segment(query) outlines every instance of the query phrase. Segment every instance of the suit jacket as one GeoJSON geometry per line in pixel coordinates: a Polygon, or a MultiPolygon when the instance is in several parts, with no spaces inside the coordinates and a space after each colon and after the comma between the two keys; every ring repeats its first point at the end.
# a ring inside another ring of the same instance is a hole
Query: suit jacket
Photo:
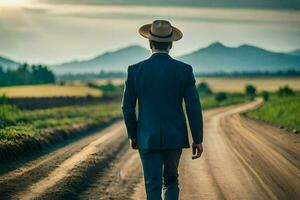
{"type": "Polygon", "coordinates": [[[128,67],[128,72],[123,95],[122,104],[123,115],[129,138],[137,140],[137,145],[139,149],[174,149],[189,148],[189,143],[186,120],[183,108],[183,99],[185,102],[185,106],[193,141],[196,143],[201,143],[203,139],[203,123],[201,106],[198,93],[195,84],[195,80],[191,66],[182,62],[176,60],[164,53],[155,53],[148,59],[134,65],[128,67]],[[136,107],[138,101],[138,118],[136,115],[136,107]]]}

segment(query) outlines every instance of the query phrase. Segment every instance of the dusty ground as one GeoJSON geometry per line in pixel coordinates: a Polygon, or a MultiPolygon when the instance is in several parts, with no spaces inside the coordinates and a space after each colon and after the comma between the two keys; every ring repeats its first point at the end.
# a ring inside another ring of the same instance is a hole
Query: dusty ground
{"type": "MultiPolygon", "coordinates": [[[[180,163],[180,171],[181,199],[188,200],[196,200],[234,199],[257,200],[264,199],[293,200],[300,199],[300,140],[299,135],[294,135],[284,132],[265,124],[255,122],[238,114],[241,112],[256,106],[259,101],[241,106],[233,106],[229,108],[214,110],[205,113],[205,127],[204,152],[201,158],[197,160],[191,160],[191,150],[185,150],[180,163]]],[[[143,179],[136,188],[133,199],[144,199],[145,195],[143,185],[143,179]]]]}
{"type": "MultiPolygon", "coordinates": [[[[181,159],[180,168],[181,199],[187,200],[204,199],[212,200],[217,199],[267,199],[289,200],[300,199],[300,142],[299,135],[295,135],[279,130],[268,125],[251,120],[241,116],[237,113],[256,107],[259,101],[238,106],[234,106],[207,111],[204,112],[205,124],[205,140],[203,158],[196,160],[191,160],[191,150],[185,150],[181,159]]],[[[136,151],[130,150],[126,139],[125,129],[122,122],[118,122],[110,127],[52,152],[0,176],[0,199],[126,199],[134,199],[139,200],[145,198],[140,161],[136,151]]]]}

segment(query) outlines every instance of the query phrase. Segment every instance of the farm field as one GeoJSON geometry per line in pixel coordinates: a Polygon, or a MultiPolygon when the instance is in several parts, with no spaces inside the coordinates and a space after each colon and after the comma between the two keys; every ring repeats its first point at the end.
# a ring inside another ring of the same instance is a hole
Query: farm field
{"type": "Polygon", "coordinates": [[[198,77],[197,82],[206,82],[211,88],[214,92],[222,91],[229,92],[244,92],[245,88],[246,85],[250,84],[257,88],[257,91],[260,92],[265,90],[270,92],[278,90],[278,88],[287,85],[291,87],[292,89],[296,90],[300,90],[300,78],[286,78],[280,77],[268,78],[264,77],[252,78],[238,78],[228,77],[226,78],[199,78],[198,77]]]}
{"type": "MultiPolygon", "coordinates": [[[[257,88],[258,92],[266,90],[271,92],[276,90],[280,87],[287,85],[289,85],[292,89],[296,90],[300,90],[300,77],[295,78],[277,77],[272,77],[270,78],[266,77],[244,78],[224,77],[220,78],[212,77],[208,77],[206,78],[197,78],[197,83],[203,82],[203,81],[207,83],[215,93],[221,91],[228,92],[244,92],[245,86],[249,84],[253,85],[257,88]]],[[[124,83],[124,79],[118,79],[98,79],[91,81],[98,85],[103,85],[109,82],[114,83],[112,84],[120,85],[124,83]]],[[[80,81],[75,81],[74,84],[80,84],[80,81]]]]}
{"type": "Polygon", "coordinates": [[[283,126],[290,129],[295,129],[300,130],[300,94],[298,93],[293,96],[283,96],[271,95],[269,101],[259,108],[248,113],[247,114],[249,117],[260,120],[265,121],[278,126],[283,126]]]}
{"type": "Polygon", "coordinates": [[[120,106],[119,102],[114,102],[81,106],[71,106],[33,110],[22,110],[10,105],[0,105],[0,160],[15,160],[22,156],[31,155],[42,151],[49,147],[60,144],[63,144],[66,140],[76,138],[76,136],[84,136],[87,131],[94,129],[97,127],[104,127],[116,120],[121,118],[120,106]]]}
{"type": "MultiPolygon", "coordinates": [[[[280,87],[288,85],[295,90],[300,90],[300,78],[198,78],[196,83],[206,82],[214,92],[224,91],[225,92],[237,93],[244,92],[246,85],[250,84],[256,86],[258,93],[265,90],[270,92],[275,91],[280,87]]],[[[43,97],[66,96],[84,96],[88,95],[97,96],[101,96],[102,94],[100,90],[86,86],[83,81],[72,81],[72,84],[65,85],[61,86],[61,85],[50,84],[29,86],[22,86],[0,87],[0,95],[5,93],[7,97],[43,97]]],[[[124,79],[97,79],[90,82],[99,85],[104,85],[109,82],[117,85],[121,85],[124,83],[124,79]]]]}
{"type": "Polygon", "coordinates": [[[85,96],[89,95],[94,96],[101,96],[101,91],[93,88],[91,88],[83,84],[67,85],[66,85],[44,84],[46,85],[36,85],[20,86],[0,87],[0,95],[6,94],[6,97],[47,97],[66,96],[85,96]]]}
{"type": "Polygon", "coordinates": [[[52,129],[59,130],[67,129],[75,125],[78,126],[83,126],[96,123],[102,120],[106,120],[112,118],[120,117],[121,115],[120,107],[119,102],[111,102],[111,103],[82,106],[71,106],[55,108],[44,109],[34,110],[20,110],[13,106],[7,105],[0,106],[0,144],[4,141],[15,141],[28,137],[42,136],[45,131],[49,132],[52,129]]]}

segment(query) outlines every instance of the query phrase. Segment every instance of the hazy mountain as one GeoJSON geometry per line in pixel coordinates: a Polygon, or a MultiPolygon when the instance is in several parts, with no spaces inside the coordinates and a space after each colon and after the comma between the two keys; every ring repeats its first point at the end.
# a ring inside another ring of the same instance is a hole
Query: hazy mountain
{"type": "Polygon", "coordinates": [[[11,69],[16,69],[18,66],[20,64],[10,59],[2,57],[0,57],[0,65],[4,70],[11,69]]]}
{"type": "Polygon", "coordinates": [[[300,56],[300,49],[296,49],[298,50],[295,50],[289,53],[292,55],[296,55],[300,56]]]}
{"type": "Polygon", "coordinates": [[[238,47],[228,47],[218,42],[216,42],[205,48],[203,48],[189,54],[179,57],[179,59],[190,64],[194,66],[194,71],[207,73],[214,72],[219,72],[248,71],[273,71],[293,69],[300,70],[300,56],[293,55],[286,53],[280,53],[268,51],[260,48],[248,45],[242,45],[238,47]]]}
{"type": "Polygon", "coordinates": [[[128,65],[138,62],[149,57],[151,52],[140,46],[134,45],[114,51],[105,53],[90,60],[79,61],[75,61],[61,64],[56,66],[51,67],[55,73],[61,74],[66,73],[91,73],[96,72],[97,74],[100,70],[111,71],[126,71],[128,65]]]}

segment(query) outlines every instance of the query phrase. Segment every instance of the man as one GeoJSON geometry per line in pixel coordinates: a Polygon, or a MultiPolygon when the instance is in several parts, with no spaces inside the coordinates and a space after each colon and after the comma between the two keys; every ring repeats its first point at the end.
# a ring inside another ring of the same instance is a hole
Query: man
{"type": "Polygon", "coordinates": [[[182,105],[184,99],[193,141],[193,159],[199,158],[203,150],[202,144],[203,136],[203,127],[201,107],[198,94],[195,85],[195,80],[191,66],[171,58],[168,53],[172,46],[172,42],[182,39],[182,32],[178,29],[172,26],[168,21],[161,20],[157,20],[150,24],[144,25],[139,29],[139,33],[144,37],[148,39],[153,55],[148,59],[134,65],[128,67],[128,74],[125,86],[122,104],[123,113],[128,135],[131,141],[131,145],[133,149],[138,149],[143,166],[147,200],[162,200],[161,193],[163,188],[163,199],[168,200],[176,200],[179,198],[178,175],[178,167],[179,161],[183,148],[189,148],[189,142],[186,121],[182,105]],[[136,106],[138,100],[138,119],[136,116],[136,106]]]}

